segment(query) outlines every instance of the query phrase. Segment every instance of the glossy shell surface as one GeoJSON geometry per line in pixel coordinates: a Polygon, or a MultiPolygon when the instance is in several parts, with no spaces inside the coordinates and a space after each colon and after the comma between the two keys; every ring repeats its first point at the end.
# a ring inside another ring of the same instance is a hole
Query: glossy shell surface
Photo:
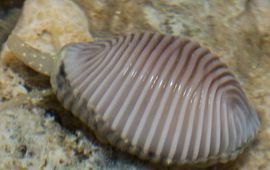
{"type": "Polygon", "coordinates": [[[235,158],[254,137],[260,123],[256,112],[248,102],[244,93],[239,84],[226,65],[221,62],[218,57],[197,43],[180,37],[145,32],[116,37],[106,40],[68,45],[59,54],[61,59],[55,68],[51,80],[54,89],[66,108],[70,110],[85,123],[97,132],[100,138],[123,150],[130,152],[142,158],[169,164],[173,163],[178,165],[225,161],[235,158]]]}

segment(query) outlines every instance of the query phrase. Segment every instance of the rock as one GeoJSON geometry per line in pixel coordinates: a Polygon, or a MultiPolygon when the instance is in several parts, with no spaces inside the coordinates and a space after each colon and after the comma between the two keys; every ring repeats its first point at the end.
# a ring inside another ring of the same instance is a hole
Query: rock
{"type": "Polygon", "coordinates": [[[34,1],[32,0],[28,0],[24,2],[24,7],[22,12],[21,17],[14,31],[24,40],[31,45],[45,52],[55,53],[59,50],[65,45],[72,42],[91,41],[92,38],[89,32],[89,26],[88,21],[84,13],[77,4],[71,1],[59,0],[38,0],[34,1]]]}
{"type": "Polygon", "coordinates": [[[24,0],[1,0],[0,5],[0,14],[8,12],[9,10],[16,7],[17,8],[21,8],[22,4],[23,4],[24,0]]]}
{"type": "MultiPolygon", "coordinates": [[[[5,42],[9,34],[13,29],[17,21],[19,16],[20,16],[20,10],[18,9],[13,9],[11,10],[6,14],[2,16],[0,16],[0,45],[1,47],[4,42],[5,42]]],[[[0,46],[0,50],[1,48],[0,46]]]]}

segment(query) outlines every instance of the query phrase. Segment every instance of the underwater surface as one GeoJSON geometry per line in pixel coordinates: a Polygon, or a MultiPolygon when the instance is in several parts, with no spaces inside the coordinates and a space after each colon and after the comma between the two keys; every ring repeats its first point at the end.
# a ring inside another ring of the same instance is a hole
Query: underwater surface
{"type": "MultiPolygon", "coordinates": [[[[216,164],[203,169],[236,169],[270,169],[270,146],[269,142],[270,138],[270,32],[270,2],[266,0],[242,0],[220,1],[205,0],[201,1],[191,0],[140,0],[136,1],[128,0],[30,0],[23,1],[19,0],[15,1],[5,0],[0,2],[0,42],[2,46],[0,62],[0,102],[1,104],[18,98],[18,102],[0,111],[0,169],[129,169],[133,170],[174,169],[152,164],[129,155],[98,141],[91,131],[61,105],[53,94],[45,96],[36,96],[29,100],[24,100],[26,95],[33,91],[40,91],[50,88],[49,79],[27,67],[9,50],[5,42],[11,31],[15,32],[26,42],[32,46],[44,52],[54,54],[67,44],[73,42],[85,42],[103,39],[107,37],[146,30],[155,31],[168,34],[184,36],[197,41],[208,48],[219,56],[223,62],[227,64],[239,81],[249,100],[255,108],[261,121],[261,125],[255,139],[237,159],[224,164],[216,164]]],[[[176,169],[194,169],[197,167],[175,168],[176,169]]]]}

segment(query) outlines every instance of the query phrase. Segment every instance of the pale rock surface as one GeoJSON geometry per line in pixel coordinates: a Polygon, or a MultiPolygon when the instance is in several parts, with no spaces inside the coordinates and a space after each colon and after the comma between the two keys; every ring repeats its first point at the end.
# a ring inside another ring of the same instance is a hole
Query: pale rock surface
{"type": "Polygon", "coordinates": [[[24,8],[22,12],[21,17],[14,31],[21,37],[27,41],[31,45],[43,51],[53,53],[57,52],[65,45],[72,42],[91,41],[92,38],[89,32],[89,26],[87,18],[84,13],[77,4],[70,0],[26,0],[24,4],[24,8]]]}

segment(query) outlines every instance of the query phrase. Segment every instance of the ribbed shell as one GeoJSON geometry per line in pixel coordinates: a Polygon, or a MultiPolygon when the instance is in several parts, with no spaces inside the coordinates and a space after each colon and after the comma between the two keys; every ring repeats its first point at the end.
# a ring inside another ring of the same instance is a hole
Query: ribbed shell
{"type": "Polygon", "coordinates": [[[54,88],[60,101],[77,116],[97,132],[101,139],[106,140],[121,149],[126,150],[140,157],[165,163],[188,164],[232,160],[254,136],[259,125],[259,121],[255,110],[251,107],[237,81],[224,64],[213,54],[207,49],[202,47],[197,43],[179,37],[145,32],[116,37],[108,40],[85,43],[80,43],[67,46],[60,54],[62,59],[59,63],[51,80],[54,88]]]}

